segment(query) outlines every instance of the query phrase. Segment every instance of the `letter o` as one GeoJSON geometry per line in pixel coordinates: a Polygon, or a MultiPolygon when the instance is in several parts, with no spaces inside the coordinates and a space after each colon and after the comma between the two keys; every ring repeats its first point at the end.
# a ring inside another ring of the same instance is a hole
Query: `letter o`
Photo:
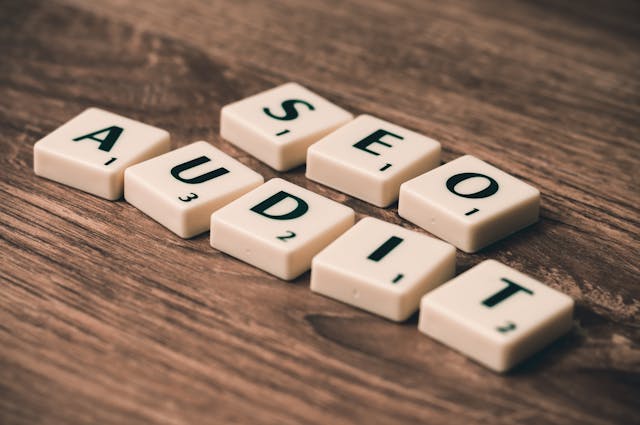
{"type": "Polygon", "coordinates": [[[498,183],[492,177],[477,173],[459,173],[449,178],[446,183],[446,186],[449,191],[461,197],[473,199],[485,198],[494,195],[498,191],[499,187],[498,183]],[[480,191],[469,194],[464,194],[460,193],[455,190],[456,186],[463,181],[476,177],[481,177],[487,179],[489,183],[487,187],[480,191]]]}

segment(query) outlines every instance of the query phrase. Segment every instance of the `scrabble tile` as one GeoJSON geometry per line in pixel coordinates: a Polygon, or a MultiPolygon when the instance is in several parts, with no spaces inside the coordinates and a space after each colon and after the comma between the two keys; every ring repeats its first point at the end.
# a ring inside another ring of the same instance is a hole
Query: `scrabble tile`
{"type": "Polygon", "coordinates": [[[210,217],[213,212],[264,182],[262,176],[206,142],[199,141],[135,165],[125,170],[125,200],[130,203],[181,237],[188,238],[209,230],[210,217]]]}
{"type": "Polygon", "coordinates": [[[211,246],[279,277],[286,280],[294,279],[310,268],[312,257],[337,237],[354,224],[355,215],[352,209],[281,179],[275,178],[248,193],[212,214],[211,219],[211,246]]]}
{"type": "Polygon", "coordinates": [[[222,107],[221,115],[221,137],[241,148],[273,168],[282,172],[305,163],[308,146],[353,118],[352,114],[331,103],[325,99],[296,83],[288,83],[222,107]]]}
{"type": "Polygon", "coordinates": [[[537,221],[539,214],[540,192],[535,188],[468,154],[402,184],[400,190],[398,213],[402,217],[467,252],[475,252],[488,245],[537,221]]]}
{"type": "Polygon", "coordinates": [[[89,108],[37,142],[34,146],[34,168],[35,174],[110,200],[120,199],[123,194],[123,176],[125,168],[168,151],[171,137],[167,131],[115,114],[95,108],[89,108]]]}
{"type": "Polygon", "coordinates": [[[400,184],[439,165],[441,148],[440,143],[420,134],[369,115],[362,115],[326,136],[308,149],[306,175],[310,179],[316,181],[380,207],[385,207],[398,200],[400,184]]]}
{"type": "Polygon", "coordinates": [[[363,219],[314,257],[312,262],[311,283],[311,290],[395,321],[401,321],[406,319],[417,310],[421,296],[454,276],[456,249],[451,245],[431,237],[374,218],[368,217],[363,219]]]}
{"type": "Polygon", "coordinates": [[[422,298],[419,322],[419,330],[470,357],[490,368],[500,372],[506,371],[571,329],[574,302],[570,297],[543,284],[530,277],[494,260],[487,260],[430,292],[422,298]]]}

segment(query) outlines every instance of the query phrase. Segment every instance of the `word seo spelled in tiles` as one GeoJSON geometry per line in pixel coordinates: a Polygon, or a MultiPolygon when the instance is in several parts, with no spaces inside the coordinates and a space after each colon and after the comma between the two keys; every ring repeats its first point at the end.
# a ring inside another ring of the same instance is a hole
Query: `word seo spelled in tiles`
{"type": "Polygon", "coordinates": [[[34,144],[34,169],[36,174],[111,200],[122,198],[182,238],[188,238],[209,230],[211,246],[283,279],[292,280],[311,268],[310,290],[395,321],[404,321],[420,307],[419,330],[496,371],[506,371],[571,328],[573,300],[525,275],[495,261],[486,261],[455,278],[455,247],[472,253],[538,220],[540,191],[477,158],[465,156],[440,166],[440,143],[425,136],[369,115],[356,117],[298,84],[288,83],[221,108],[221,136],[279,171],[307,163],[306,177],[383,208],[399,199],[398,214],[449,243],[368,216],[354,225],[356,213],[350,208],[279,178],[264,183],[263,177],[205,141],[196,142],[169,152],[168,132],[100,109],[90,108],[34,144]]]}

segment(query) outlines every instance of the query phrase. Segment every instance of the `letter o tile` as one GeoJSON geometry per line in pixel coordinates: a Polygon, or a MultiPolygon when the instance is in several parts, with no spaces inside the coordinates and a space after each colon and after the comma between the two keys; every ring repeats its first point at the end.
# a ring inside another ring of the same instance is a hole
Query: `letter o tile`
{"type": "Polygon", "coordinates": [[[487,163],[469,155],[465,155],[402,184],[400,190],[398,214],[405,219],[419,226],[468,253],[476,252],[486,246],[536,222],[539,216],[540,194],[539,190],[487,163]]]}

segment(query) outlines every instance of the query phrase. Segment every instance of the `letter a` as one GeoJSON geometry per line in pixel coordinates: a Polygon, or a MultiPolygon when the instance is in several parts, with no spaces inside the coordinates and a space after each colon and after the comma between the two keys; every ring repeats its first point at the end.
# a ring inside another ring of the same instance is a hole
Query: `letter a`
{"type": "Polygon", "coordinates": [[[90,139],[95,141],[100,142],[99,149],[104,151],[109,152],[120,136],[123,131],[123,128],[116,126],[112,126],[101,130],[96,131],[92,133],[72,139],[74,141],[80,141],[86,139],[90,139]],[[100,138],[96,137],[96,136],[106,132],[109,132],[104,138],[100,138]]]}

